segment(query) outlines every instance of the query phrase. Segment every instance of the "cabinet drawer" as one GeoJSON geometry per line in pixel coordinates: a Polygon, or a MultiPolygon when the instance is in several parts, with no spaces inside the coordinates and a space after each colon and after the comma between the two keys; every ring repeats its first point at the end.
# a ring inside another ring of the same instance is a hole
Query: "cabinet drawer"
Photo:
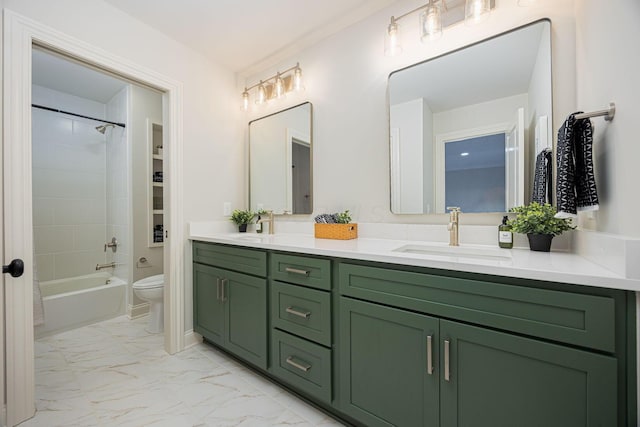
{"type": "Polygon", "coordinates": [[[276,280],[327,290],[331,290],[331,269],[329,260],[319,259],[300,256],[296,256],[280,254],[273,254],[271,258],[271,264],[272,278],[276,280]]]}
{"type": "Polygon", "coordinates": [[[610,352],[615,352],[615,303],[613,298],[534,288],[493,283],[477,280],[464,279],[348,264],[340,264],[339,269],[339,285],[341,294],[391,305],[438,316],[447,317],[529,335],[610,352]]]}
{"type": "Polygon", "coordinates": [[[199,263],[228,269],[258,276],[266,276],[266,252],[256,250],[234,247],[212,243],[200,242],[193,242],[193,261],[199,263]]]}
{"type": "Polygon", "coordinates": [[[277,330],[272,330],[272,341],[271,352],[272,365],[271,370],[274,375],[298,389],[327,403],[331,403],[331,350],[305,340],[277,330]]]}
{"type": "Polygon", "coordinates": [[[271,285],[271,311],[272,325],[278,328],[317,342],[326,346],[331,346],[331,305],[329,292],[306,288],[274,281],[271,285]]]}

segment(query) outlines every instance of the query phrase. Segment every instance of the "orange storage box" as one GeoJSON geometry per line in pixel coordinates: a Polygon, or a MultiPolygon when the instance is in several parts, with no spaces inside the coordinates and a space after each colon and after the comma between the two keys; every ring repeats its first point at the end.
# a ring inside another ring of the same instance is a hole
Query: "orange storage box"
{"type": "Polygon", "coordinates": [[[315,223],[315,238],[346,240],[358,238],[357,223],[339,224],[335,224],[315,223]]]}

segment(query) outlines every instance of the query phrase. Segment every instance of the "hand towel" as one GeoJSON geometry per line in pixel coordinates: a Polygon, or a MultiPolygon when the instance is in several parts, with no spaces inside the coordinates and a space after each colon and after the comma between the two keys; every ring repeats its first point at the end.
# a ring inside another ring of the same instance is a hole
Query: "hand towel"
{"type": "Polygon", "coordinates": [[[552,205],[552,153],[547,148],[537,155],[536,160],[533,188],[531,199],[531,202],[536,202],[540,204],[548,203],[552,205]]]}
{"type": "Polygon", "coordinates": [[[577,211],[598,210],[598,200],[592,154],[593,138],[591,121],[587,119],[575,119],[576,112],[568,117],[561,127],[558,134],[557,157],[557,182],[556,186],[558,211],[556,218],[571,218],[577,216],[577,211]]]}

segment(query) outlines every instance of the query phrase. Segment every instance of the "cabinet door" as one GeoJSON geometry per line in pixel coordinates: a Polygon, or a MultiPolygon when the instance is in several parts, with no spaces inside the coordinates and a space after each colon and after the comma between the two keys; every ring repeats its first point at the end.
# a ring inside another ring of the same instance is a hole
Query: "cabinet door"
{"type": "Polygon", "coordinates": [[[224,270],[196,263],[193,263],[194,273],[193,281],[194,307],[194,330],[216,344],[223,345],[224,341],[224,306],[221,297],[221,282],[224,274],[224,270]]]}
{"type": "Polygon", "coordinates": [[[226,309],[226,336],[225,347],[239,356],[261,368],[266,369],[268,349],[267,336],[267,281],[263,278],[259,278],[229,271],[224,271],[223,298],[226,309]]]}
{"type": "Polygon", "coordinates": [[[440,324],[441,344],[441,419],[443,427],[502,427],[527,427],[616,426],[616,359],[611,357],[486,329],[443,320],[440,324]],[[449,380],[445,380],[447,341],[449,342],[449,380]]]}
{"type": "Polygon", "coordinates": [[[442,368],[437,364],[438,344],[438,320],[427,316],[342,297],[340,304],[340,408],[346,413],[368,426],[437,426],[439,422],[438,371],[442,368]],[[430,346],[432,357],[427,356],[430,346]],[[433,366],[430,370],[429,359],[433,366]]]}

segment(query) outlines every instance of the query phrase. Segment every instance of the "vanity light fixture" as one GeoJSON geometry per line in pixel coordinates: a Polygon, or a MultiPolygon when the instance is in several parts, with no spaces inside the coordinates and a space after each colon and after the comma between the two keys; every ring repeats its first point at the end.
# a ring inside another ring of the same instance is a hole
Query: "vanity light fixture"
{"type": "Polygon", "coordinates": [[[491,5],[490,0],[466,0],[465,7],[465,24],[474,24],[482,21],[487,18],[491,10],[491,5]]]}
{"type": "Polygon", "coordinates": [[[447,5],[447,0],[430,0],[425,4],[399,16],[392,16],[385,32],[385,56],[395,56],[403,52],[400,40],[400,30],[399,21],[419,11],[419,29],[420,39],[423,43],[435,40],[442,36],[443,28],[454,24],[463,20],[467,23],[474,23],[482,21],[495,6],[496,0],[449,0],[447,5]]]}
{"type": "Polygon", "coordinates": [[[255,98],[255,104],[260,105],[270,100],[284,97],[287,92],[294,91],[299,92],[305,90],[302,81],[302,71],[298,63],[293,67],[287,69],[282,72],[278,72],[274,75],[251,86],[245,88],[242,94],[242,110],[247,111],[250,105],[250,94],[252,90],[257,88],[255,98]]]}

